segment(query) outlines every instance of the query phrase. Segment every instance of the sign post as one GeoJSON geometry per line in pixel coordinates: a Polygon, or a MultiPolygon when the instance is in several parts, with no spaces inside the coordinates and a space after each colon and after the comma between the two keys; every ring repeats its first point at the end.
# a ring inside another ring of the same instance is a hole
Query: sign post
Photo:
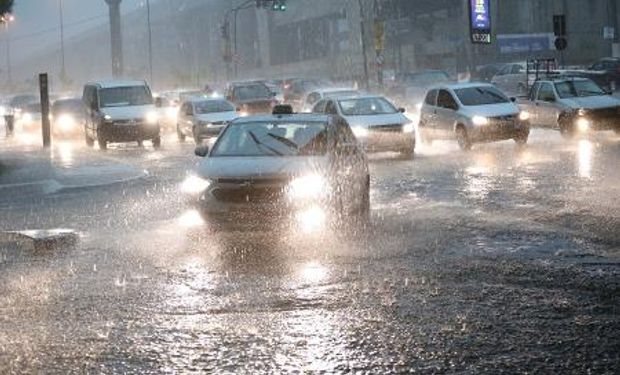
{"type": "Polygon", "coordinates": [[[47,148],[51,146],[50,115],[49,94],[48,77],[47,73],[41,73],[39,76],[40,96],[41,108],[41,116],[42,130],[43,146],[47,148]]]}
{"type": "Polygon", "coordinates": [[[385,41],[385,29],[384,22],[380,21],[375,21],[373,26],[374,42],[375,46],[377,70],[377,75],[378,83],[381,87],[383,84],[383,68],[384,58],[383,54],[385,41]]]}
{"type": "Polygon", "coordinates": [[[491,23],[490,0],[469,0],[470,32],[472,44],[491,44],[491,23]]]}

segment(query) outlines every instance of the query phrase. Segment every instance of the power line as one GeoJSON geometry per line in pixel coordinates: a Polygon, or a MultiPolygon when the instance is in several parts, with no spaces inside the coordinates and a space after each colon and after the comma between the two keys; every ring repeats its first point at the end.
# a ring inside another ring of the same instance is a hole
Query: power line
{"type": "MultiPolygon", "coordinates": [[[[19,35],[11,38],[12,41],[17,41],[36,37],[53,32],[59,30],[59,26],[46,29],[42,30],[32,33],[19,35]]],[[[106,15],[100,15],[87,18],[70,23],[65,23],[64,28],[68,28],[81,25],[90,22],[108,17],[107,13],[106,15]]]]}

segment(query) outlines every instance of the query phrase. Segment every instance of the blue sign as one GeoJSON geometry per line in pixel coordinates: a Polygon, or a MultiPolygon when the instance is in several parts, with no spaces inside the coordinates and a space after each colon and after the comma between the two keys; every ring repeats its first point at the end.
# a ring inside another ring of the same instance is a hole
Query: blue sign
{"type": "Polygon", "coordinates": [[[491,23],[490,0],[470,0],[469,4],[470,6],[470,23],[472,42],[475,43],[483,43],[487,44],[491,43],[491,23]]]}
{"type": "Polygon", "coordinates": [[[553,34],[506,34],[506,35],[497,35],[497,42],[500,52],[504,54],[517,53],[528,53],[549,51],[553,49],[553,42],[554,38],[553,34]]]}

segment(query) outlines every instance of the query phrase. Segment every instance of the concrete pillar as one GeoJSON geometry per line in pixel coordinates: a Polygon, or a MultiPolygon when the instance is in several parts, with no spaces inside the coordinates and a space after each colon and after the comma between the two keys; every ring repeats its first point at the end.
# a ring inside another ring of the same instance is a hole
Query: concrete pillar
{"type": "Polygon", "coordinates": [[[270,37],[270,19],[269,12],[261,9],[257,9],[255,13],[256,13],[257,30],[258,34],[257,38],[258,40],[258,57],[260,62],[258,68],[263,68],[271,66],[270,37]]]}
{"type": "Polygon", "coordinates": [[[111,47],[112,69],[112,73],[114,77],[119,77],[123,75],[123,51],[122,44],[121,19],[120,4],[122,0],[105,0],[109,8],[110,29],[111,37],[111,47]]]}

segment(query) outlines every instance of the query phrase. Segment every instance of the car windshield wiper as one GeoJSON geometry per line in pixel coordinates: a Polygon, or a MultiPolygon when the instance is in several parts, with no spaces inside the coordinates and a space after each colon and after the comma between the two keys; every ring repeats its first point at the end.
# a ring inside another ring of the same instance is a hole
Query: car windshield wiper
{"type": "Polygon", "coordinates": [[[260,141],[252,131],[248,131],[248,133],[254,142],[258,145],[262,146],[275,154],[279,156],[283,156],[283,153],[282,153],[275,149],[267,145],[260,141]]]}
{"type": "Polygon", "coordinates": [[[298,151],[299,147],[295,142],[291,141],[288,139],[279,135],[271,133],[267,133],[267,135],[273,138],[289,147],[294,149],[298,151]]]}

